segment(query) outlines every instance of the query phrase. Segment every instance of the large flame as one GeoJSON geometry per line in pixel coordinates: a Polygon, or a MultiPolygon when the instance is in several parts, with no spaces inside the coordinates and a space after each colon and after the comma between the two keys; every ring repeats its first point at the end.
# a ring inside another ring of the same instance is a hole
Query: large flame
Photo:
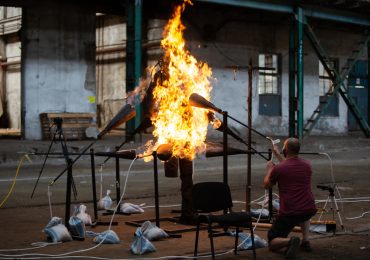
{"type": "Polygon", "coordinates": [[[164,63],[166,74],[166,78],[158,81],[153,93],[157,107],[157,111],[151,117],[154,127],[153,135],[157,138],[156,146],[163,144],[173,144],[172,152],[174,156],[181,158],[194,159],[197,152],[201,152],[204,148],[204,142],[206,138],[208,123],[207,110],[196,108],[189,106],[189,96],[193,93],[197,93],[209,100],[210,98],[211,86],[210,81],[212,72],[206,63],[200,62],[186,50],[183,36],[183,32],[185,28],[181,21],[181,15],[184,10],[187,3],[191,4],[190,0],[184,0],[184,3],[176,7],[173,15],[166,26],[164,32],[164,36],[161,45],[165,52],[164,59],[164,63]]]}

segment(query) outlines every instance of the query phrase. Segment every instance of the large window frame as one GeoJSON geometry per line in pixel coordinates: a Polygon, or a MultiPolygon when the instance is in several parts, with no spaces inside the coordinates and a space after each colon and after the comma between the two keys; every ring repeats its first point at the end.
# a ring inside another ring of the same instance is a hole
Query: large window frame
{"type": "Polygon", "coordinates": [[[267,116],[281,116],[281,57],[279,54],[267,53],[261,53],[258,57],[258,66],[262,68],[273,68],[273,70],[269,69],[259,69],[258,80],[259,108],[259,114],[267,116]]]}

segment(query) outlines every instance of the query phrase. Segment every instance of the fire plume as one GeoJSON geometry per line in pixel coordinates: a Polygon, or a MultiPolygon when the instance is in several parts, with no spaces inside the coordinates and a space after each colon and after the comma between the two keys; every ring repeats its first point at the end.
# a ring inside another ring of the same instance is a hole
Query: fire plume
{"type": "Polygon", "coordinates": [[[153,95],[157,107],[156,111],[151,118],[154,128],[153,134],[157,139],[156,146],[163,144],[171,144],[173,155],[180,158],[194,159],[196,154],[204,149],[204,142],[206,138],[208,122],[207,110],[191,107],[189,104],[189,96],[193,93],[197,93],[205,98],[209,100],[212,87],[210,83],[212,72],[207,63],[199,62],[186,50],[185,41],[183,37],[183,32],[185,28],[181,21],[181,15],[185,8],[186,4],[191,4],[190,0],[185,0],[181,5],[177,6],[171,18],[164,29],[163,39],[160,44],[164,50],[163,68],[166,76],[160,80],[157,80],[153,95]]]}

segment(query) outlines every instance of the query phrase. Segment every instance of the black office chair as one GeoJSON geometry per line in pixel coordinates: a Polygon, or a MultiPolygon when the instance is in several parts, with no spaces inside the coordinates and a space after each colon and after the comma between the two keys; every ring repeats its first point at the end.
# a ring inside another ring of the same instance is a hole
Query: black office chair
{"type": "Polygon", "coordinates": [[[249,228],[251,236],[253,255],[254,260],[256,257],[252,219],[249,213],[241,212],[231,212],[232,206],[233,206],[230,189],[228,185],[220,182],[204,182],[202,183],[198,183],[193,186],[192,193],[193,204],[194,210],[198,213],[197,220],[197,225],[194,256],[197,256],[200,224],[203,223],[208,223],[208,235],[210,240],[212,256],[213,260],[215,259],[215,255],[213,239],[214,235],[212,225],[213,223],[218,224],[225,229],[229,227],[236,227],[236,235],[235,240],[234,253],[237,254],[239,230],[240,227],[249,228]],[[216,215],[211,214],[220,211],[224,211],[220,214],[216,215]]]}

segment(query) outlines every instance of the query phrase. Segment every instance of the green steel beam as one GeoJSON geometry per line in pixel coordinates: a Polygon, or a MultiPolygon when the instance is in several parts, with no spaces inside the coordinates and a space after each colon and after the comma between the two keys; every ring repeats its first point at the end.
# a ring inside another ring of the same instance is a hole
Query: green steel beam
{"type": "Polygon", "coordinates": [[[293,13],[293,7],[289,5],[276,3],[267,2],[259,1],[254,1],[234,0],[196,0],[200,2],[205,2],[218,4],[235,6],[240,7],[252,8],[257,9],[272,11],[276,12],[293,13]]]}
{"type": "Polygon", "coordinates": [[[368,123],[370,126],[370,40],[367,45],[368,62],[368,68],[367,66],[368,72],[368,80],[367,84],[368,94],[368,123]]]}
{"type": "MultiPolygon", "coordinates": [[[[127,33],[126,40],[126,93],[133,91],[135,87],[135,0],[127,0],[127,12],[126,35],[127,33]]],[[[130,119],[126,124],[126,139],[132,139],[132,134],[135,128],[135,119],[130,119]]]]}
{"type": "MultiPolygon", "coordinates": [[[[142,2],[141,0],[137,1],[137,0],[135,2],[134,10],[135,8],[134,27],[134,36],[135,40],[134,45],[134,67],[135,83],[135,87],[139,85],[141,75],[142,63],[142,7],[142,2]]],[[[139,126],[142,120],[142,114],[141,112],[142,110],[140,102],[140,97],[139,95],[135,97],[136,99],[136,103],[135,110],[136,108],[135,125],[135,129],[139,126]]]]}
{"type": "Polygon", "coordinates": [[[296,91],[295,92],[296,84],[296,77],[295,79],[296,71],[296,65],[295,61],[296,57],[296,36],[295,32],[296,28],[295,27],[296,23],[294,18],[293,16],[290,22],[289,35],[289,137],[297,136],[296,135],[296,112],[297,108],[296,91]]]}
{"type": "Polygon", "coordinates": [[[304,105],[304,64],[303,47],[304,25],[304,16],[302,8],[297,8],[296,14],[297,28],[297,85],[298,108],[297,123],[297,134],[299,139],[303,139],[303,126],[304,120],[303,115],[304,115],[303,111],[304,105]]]}
{"type": "MultiPolygon", "coordinates": [[[[244,0],[195,0],[201,2],[212,3],[226,5],[241,7],[257,9],[275,12],[281,12],[295,14],[294,6],[286,3],[278,3],[270,1],[244,0]]],[[[304,15],[315,18],[334,21],[359,25],[364,26],[370,26],[370,19],[366,17],[366,18],[357,14],[347,12],[343,13],[328,11],[314,9],[313,7],[301,5],[304,9],[304,15]]]]}

